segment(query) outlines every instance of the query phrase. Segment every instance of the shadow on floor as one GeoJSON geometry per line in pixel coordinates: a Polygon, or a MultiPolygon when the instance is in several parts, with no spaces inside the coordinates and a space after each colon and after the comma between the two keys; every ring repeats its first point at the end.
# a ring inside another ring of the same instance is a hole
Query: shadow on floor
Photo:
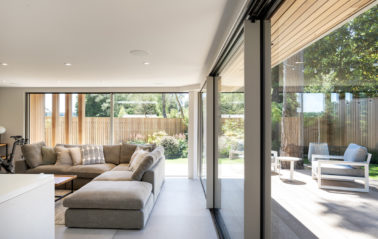
{"type": "Polygon", "coordinates": [[[272,214],[272,238],[289,239],[296,239],[296,238],[300,239],[304,238],[309,239],[313,239],[318,238],[299,221],[291,214],[276,201],[273,199],[271,200],[272,214]]]}

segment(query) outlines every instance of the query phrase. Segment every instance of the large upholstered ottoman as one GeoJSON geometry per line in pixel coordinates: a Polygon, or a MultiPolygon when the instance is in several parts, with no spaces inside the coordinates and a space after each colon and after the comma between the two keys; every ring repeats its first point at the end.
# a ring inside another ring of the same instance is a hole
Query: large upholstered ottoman
{"type": "Polygon", "coordinates": [[[98,228],[133,229],[140,229],[144,227],[148,219],[154,205],[152,191],[152,186],[150,183],[138,181],[92,181],[74,193],[69,196],[64,200],[63,205],[68,208],[65,215],[65,223],[67,227],[98,228]]]}

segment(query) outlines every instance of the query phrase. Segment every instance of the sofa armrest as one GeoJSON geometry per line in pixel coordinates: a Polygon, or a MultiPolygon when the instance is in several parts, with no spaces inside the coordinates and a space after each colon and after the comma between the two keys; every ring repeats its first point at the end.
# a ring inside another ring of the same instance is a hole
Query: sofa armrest
{"type": "Polygon", "coordinates": [[[160,192],[160,191],[165,179],[165,158],[163,155],[153,167],[145,172],[142,178],[142,181],[151,183],[153,187],[152,191],[154,195],[154,200],[156,200],[160,192]]]}
{"type": "Polygon", "coordinates": [[[26,162],[26,160],[22,158],[20,159],[18,159],[14,161],[15,163],[15,173],[25,173],[28,168],[26,162]]]}

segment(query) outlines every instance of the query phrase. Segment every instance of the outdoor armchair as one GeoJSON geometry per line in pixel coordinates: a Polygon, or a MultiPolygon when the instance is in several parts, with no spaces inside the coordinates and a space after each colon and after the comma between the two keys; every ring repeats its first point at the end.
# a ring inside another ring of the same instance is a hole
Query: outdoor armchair
{"type": "Polygon", "coordinates": [[[326,155],[322,155],[312,154],[312,177],[317,179],[319,188],[327,189],[340,190],[367,192],[369,191],[369,165],[372,155],[368,153],[365,147],[354,144],[350,144],[345,152],[343,156],[326,155]],[[364,188],[347,187],[335,186],[327,186],[322,184],[322,179],[330,180],[349,181],[362,180],[364,183],[364,188]]]}

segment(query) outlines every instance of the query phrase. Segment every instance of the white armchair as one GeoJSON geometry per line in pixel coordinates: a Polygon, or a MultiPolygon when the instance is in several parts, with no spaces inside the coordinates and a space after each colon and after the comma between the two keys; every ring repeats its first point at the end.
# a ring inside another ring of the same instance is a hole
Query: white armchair
{"type": "Polygon", "coordinates": [[[350,144],[345,152],[344,156],[322,155],[312,154],[312,177],[317,179],[319,188],[328,189],[339,190],[343,190],[365,192],[369,192],[369,165],[372,155],[373,154],[367,153],[367,148],[354,144],[350,144]],[[362,180],[364,183],[364,188],[343,187],[333,186],[327,186],[322,184],[322,179],[330,180],[349,181],[362,180]]]}
{"type": "Polygon", "coordinates": [[[273,167],[273,171],[276,172],[277,172],[278,166],[279,168],[278,157],[278,152],[276,151],[271,151],[271,162],[273,167]]]}

